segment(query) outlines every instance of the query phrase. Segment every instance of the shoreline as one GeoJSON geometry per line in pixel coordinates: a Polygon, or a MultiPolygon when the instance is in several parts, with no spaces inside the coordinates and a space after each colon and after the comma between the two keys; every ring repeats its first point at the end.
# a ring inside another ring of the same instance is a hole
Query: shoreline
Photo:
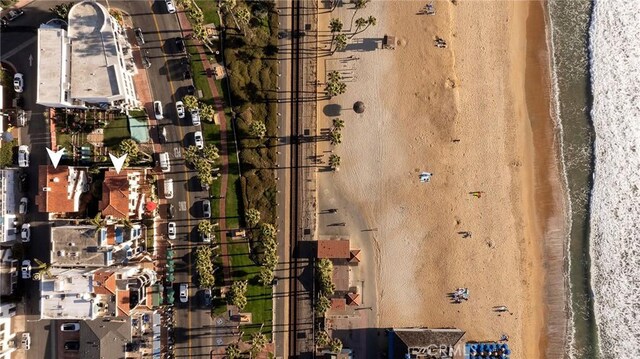
{"type": "Polygon", "coordinates": [[[534,171],[531,180],[534,185],[528,188],[533,190],[533,221],[539,228],[539,236],[545,240],[541,253],[544,277],[542,284],[544,289],[544,298],[542,302],[543,324],[544,331],[538,345],[545,358],[563,357],[564,351],[558,353],[556,348],[566,348],[566,339],[568,318],[567,313],[566,260],[567,256],[566,245],[568,232],[567,192],[562,180],[562,171],[561,134],[556,130],[560,128],[556,112],[553,82],[552,47],[550,33],[549,9],[547,4],[537,1],[532,1],[529,6],[527,21],[527,49],[525,77],[525,94],[533,143],[529,144],[532,149],[534,171]],[[531,117],[545,118],[545,113],[547,118],[543,121],[534,121],[531,117]],[[545,31],[539,31],[542,25],[545,31]]]}

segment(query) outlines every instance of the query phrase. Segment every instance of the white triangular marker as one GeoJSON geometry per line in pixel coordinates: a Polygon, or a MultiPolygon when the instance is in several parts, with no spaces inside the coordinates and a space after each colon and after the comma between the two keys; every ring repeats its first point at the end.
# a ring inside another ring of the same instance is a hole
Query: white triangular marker
{"type": "Polygon", "coordinates": [[[60,150],[54,152],[54,151],[48,148],[46,148],[47,151],[50,159],[55,169],[58,165],[65,150],[65,148],[61,148],[60,150]]]}
{"type": "Polygon", "coordinates": [[[109,152],[109,156],[114,166],[117,173],[119,174],[125,162],[127,157],[126,153],[124,154],[120,157],[116,157],[110,153],[109,152]]]}

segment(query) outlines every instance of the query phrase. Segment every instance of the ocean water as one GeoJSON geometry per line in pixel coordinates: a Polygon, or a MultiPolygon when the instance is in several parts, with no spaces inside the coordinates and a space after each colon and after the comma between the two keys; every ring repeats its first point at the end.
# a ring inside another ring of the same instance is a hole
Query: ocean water
{"type": "Polygon", "coordinates": [[[593,99],[591,114],[595,131],[594,152],[594,179],[591,203],[590,238],[591,266],[591,285],[594,295],[594,311],[598,332],[600,356],[604,358],[640,358],[640,92],[640,1],[618,0],[595,0],[590,31],[590,63],[593,99]]]}
{"type": "MultiPolygon", "coordinates": [[[[570,230],[567,240],[568,253],[567,264],[567,277],[570,290],[567,307],[568,321],[567,346],[563,353],[565,358],[586,359],[597,357],[597,339],[590,282],[589,229],[589,207],[592,184],[593,160],[593,129],[590,116],[591,101],[592,103],[589,67],[589,28],[592,6],[591,0],[552,0],[547,3],[551,22],[551,38],[554,92],[556,96],[556,112],[561,131],[562,155],[569,198],[570,230]]],[[[550,348],[550,353],[561,351],[556,348],[550,348]]]]}

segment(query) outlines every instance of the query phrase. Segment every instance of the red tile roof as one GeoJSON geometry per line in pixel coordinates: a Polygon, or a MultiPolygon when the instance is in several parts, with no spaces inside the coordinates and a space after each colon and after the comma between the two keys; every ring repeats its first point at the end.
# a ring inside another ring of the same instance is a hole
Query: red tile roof
{"type": "Polygon", "coordinates": [[[70,198],[68,192],[68,183],[69,166],[58,166],[57,168],[47,165],[40,165],[38,177],[38,195],[36,201],[40,212],[65,213],[71,213],[75,212],[74,207],[74,201],[72,197],[70,198]]]}
{"type": "Polygon", "coordinates": [[[116,294],[116,276],[113,270],[99,270],[94,273],[93,277],[94,283],[94,293],[104,295],[111,295],[116,294]]]}
{"type": "Polygon", "coordinates": [[[129,219],[129,182],[127,177],[128,171],[122,171],[119,175],[114,170],[105,171],[105,178],[102,185],[103,192],[101,201],[99,203],[99,208],[105,218],[108,215],[116,218],[129,219]]]}
{"type": "Polygon", "coordinates": [[[332,298],[331,301],[331,305],[330,309],[333,310],[345,310],[346,308],[346,300],[343,298],[332,298]]]}
{"type": "Polygon", "coordinates": [[[349,240],[318,240],[317,257],[318,258],[341,259],[350,259],[350,244],[349,240]]]}

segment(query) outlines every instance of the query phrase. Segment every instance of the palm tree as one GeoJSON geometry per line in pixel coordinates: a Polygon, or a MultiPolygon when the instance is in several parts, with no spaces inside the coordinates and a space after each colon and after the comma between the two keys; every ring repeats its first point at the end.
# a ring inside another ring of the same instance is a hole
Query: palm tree
{"type": "Polygon", "coordinates": [[[352,35],[348,38],[353,38],[358,32],[360,29],[367,25],[367,20],[361,17],[357,19],[356,18],[355,25],[356,23],[356,28],[352,35]]]}
{"type": "Polygon", "coordinates": [[[338,130],[334,129],[333,128],[329,134],[329,136],[330,144],[335,146],[336,145],[340,144],[342,140],[341,132],[338,130]]]}
{"type": "Polygon", "coordinates": [[[265,123],[261,121],[253,121],[250,126],[249,129],[249,134],[254,137],[261,139],[266,135],[267,129],[265,123]]]}
{"type": "Polygon", "coordinates": [[[265,286],[269,286],[272,284],[274,277],[274,271],[270,268],[266,266],[262,266],[258,274],[258,279],[261,284],[265,286]]]}
{"type": "Polygon", "coordinates": [[[343,347],[343,344],[340,339],[336,338],[335,338],[330,342],[329,346],[332,353],[336,353],[337,354],[341,352],[343,347]]]}
{"type": "Polygon", "coordinates": [[[240,358],[241,352],[237,344],[231,344],[227,346],[225,350],[225,354],[228,359],[235,359],[240,358]]]}
{"type": "Polygon", "coordinates": [[[362,9],[366,8],[367,3],[371,2],[369,1],[371,0],[356,0],[354,5],[354,9],[355,9],[354,13],[352,16],[350,25],[350,29],[352,28],[353,22],[354,19],[359,10],[362,9]]]}
{"type": "Polygon", "coordinates": [[[207,220],[203,220],[198,223],[198,231],[205,236],[210,236],[214,234],[214,226],[211,222],[207,220]]]}
{"type": "Polygon", "coordinates": [[[337,18],[332,18],[330,21],[329,28],[332,33],[341,32],[343,28],[343,24],[341,20],[337,18]]]}
{"type": "Polygon", "coordinates": [[[336,155],[337,154],[332,154],[329,158],[329,164],[331,168],[335,171],[338,171],[339,169],[341,159],[340,156],[336,155]]]}
{"type": "Polygon", "coordinates": [[[328,333],[324,330],[321,331],[320,330],[316,336],[316,345],[320,347],[324,347],[328,346],[331,340],[328,333]]]}
{"type": "Polygon", "coordinates": [[[317,300],[315,307],[315,312],[318,317],[322,317],[330,307],[331,306],[331,302],[326,296],[322,295],[320,295],[317,300]]]}
{"type": "Polygon", "coordinates": [[[213,118],[215,114],[215,112],[214,108],[210,105],[202,103],[200,103],[200,114],[201,118],[206,119],[210,120],[208,121],[213,121],[213,118]]]}
{"type": "Polygon", "coordinates": [[[345,34],[338,34],[333,40],[333,45],[335,45],[335,49],[332,52],[333,55],[336,51],[341,51],[345,49],[347,45],[347,35],[345,34]]]}
{"type": "Polygon", "coordinates": [[[186,109],[190,110],[196,108],[198,108],[198,101],[196,97],[192,95],[188,95],[184,97],[182,101],[186,109]]]}
{"type": "Polygon", "coordinates": [[[230,290],[230,294],[229,298],[230,304],[234,305],[241,310],[246,306],[247,302],[246,294],[248,281],[236,281],[231,284],[230,290]]]}
{"type": "Polygon", "coordinates": [[[343,120],[339,118],[336,118],[332,120],[333,127],[340,130],[340,129],[344,128],[344,120],[343,120]]]}
{"type": "Polygon", "coordinates": [[[340,72],[334,70],[334,71],[329,72],[327,76],[328,76],[328,82],[337,82],[341,80],[342,79],[341,76],[340,72]]]}
{"type": "Polygon", "coordinates": [[[34,269],[39,271],[33,275],[33,279],[36,280],[43,280],[43,279],[52,277],[52,275],[51,271],[52,267],[51,264],[43,262],[40,260],[36,258],[34,258],[34,260],[37,265],[34,269]]]}
{"type": "Polygon", "coordinates": [[[277,231],[274,225],[267,223],[262,223],[260,227],[260,235],[263,240],[266,238],[271,239],[275,239],[277,234],[277,231]]]}
{"type": "Polygon", "coordinates": [[[202,150],[202,154],[203,158],[205,158],[207,162],[209,162],[212,166],[216,164],[220,156],[219,155],[219,151],[215,145],[213,144],[206,144],[202,150]]]}
{"type": "Polygon", "coordinates": [[[267,338],[263,333],[259,332],[256,332],[252,334],[251,341],[252,349],[251,347],[251,351],[255,356],[259,353],[265,348],[268,343],[268,339],[267,338]]]}
{"type": "Polygon", "coordinates": [[[247,224],[248,228],[252,228],[254,227],[259,223],[261,214],[260,213],[257,209],[253,208],[249,209],[245,212],[245,217],[247,224]]]}
{"type": "Polygon", "coordinates": [[[98,212],[95,217],[89,220],[90,224],[94,225],[96,230],[99,230],[105,227],[105,220],[101,217],[101,213],[99,212],[98,212]]]}

